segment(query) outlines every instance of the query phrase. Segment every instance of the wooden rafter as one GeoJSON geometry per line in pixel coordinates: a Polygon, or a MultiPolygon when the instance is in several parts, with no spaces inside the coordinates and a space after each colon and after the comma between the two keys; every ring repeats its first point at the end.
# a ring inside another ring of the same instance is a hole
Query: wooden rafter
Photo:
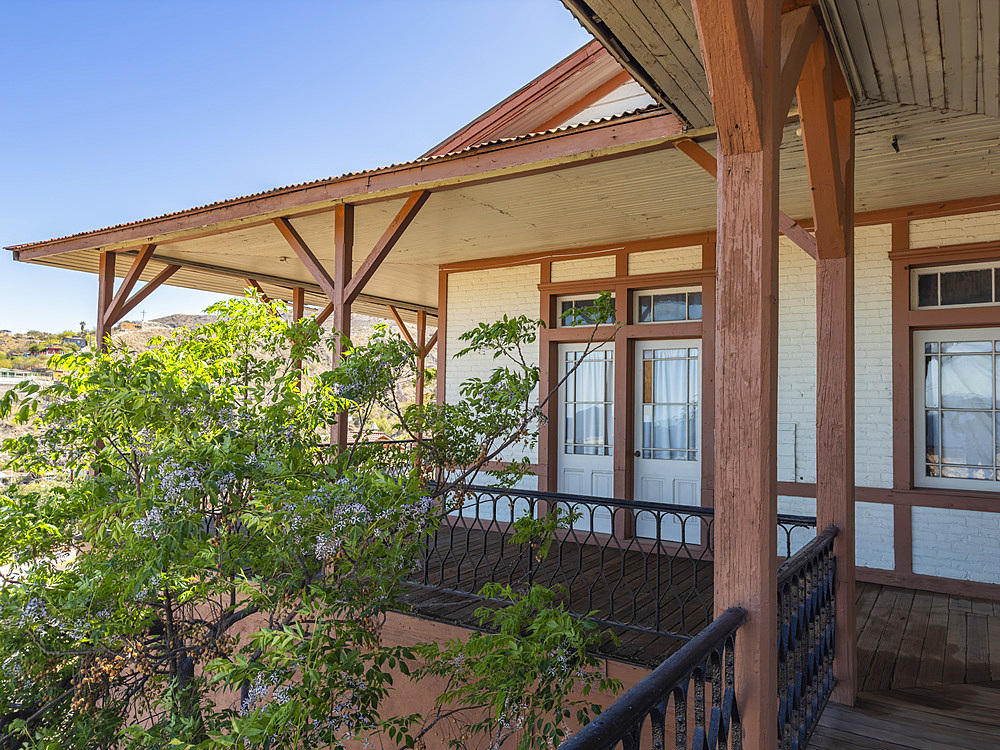
{"type": "Polygon", "coordinates": [[[801,7],[782,16],[780,92],[777,97],[778,112],[787,112],[794,94],[809,51],[820,30],[819,24],[815,13],[811,7],[801,7]]]}
{"type": "Polygon", "coordinates": [[[430,195],[425,189],[412,192],[407,200],[348,284],[345,295],[346,301],[353,302],[413,220],[430,195]]]}
{"type": "MultiPolygon", "coordinates": [[[[781,233],[801,248],[815,260],[818,256],[816,238],[784,212],[779,211],[778,218],[778,225],[781,233]]],[[[690,139],[680,139],[674,142],[674,146],[716,179],[718,179],[718,165],[716,157],[703,148],[700,144],[690,139]]]]}
{"type": "Polygon", "coordinates": [[[111,302],[106,316],[116,323],[123,315],[121,309],[134,288],[152,256],[156,246],[152,244],[145,244],[141,247],[117,292],[111,302]]]}
{"type": "Polygon", "coordinates": [[[281,217],[272,220],[274,224],[329,299],[334,300],[336,296],[334,281],[291,224],[288,219],[281,217]]]}

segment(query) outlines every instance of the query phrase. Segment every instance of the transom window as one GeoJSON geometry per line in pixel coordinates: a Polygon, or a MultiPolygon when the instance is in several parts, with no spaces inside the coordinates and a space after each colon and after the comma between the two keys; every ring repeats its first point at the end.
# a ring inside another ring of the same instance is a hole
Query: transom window
{"type": "Polygon", "coordinates": [[[642,458],[698,461],[698,403],[699,397],[698,348],[679,348],[648,349],[643,352],[642,397],[642,458]]]}
{"type": "Polygon", "coordinates": [[[1000,263],[979,263],[933,268],[912,269],[911,274],[911,308],[917,309],[1000,304],[1000,263]]]}
{"type": "Polygon", "coordinates": [[[995,490],[999,487],[989,485],[1000,480],[1000,329],[922,331],[914,333],[915,382],[916,484],[926,486],[965,487],[995,490]]]}
{"type": "MultiPolygon", "coordinates": [[[[593,295],[579,297],[558,297],[558,309],[560,314],[558,322],[558,326],[593,325],[595,322],[592,316],[586,312],[586,308],[591,307],[597,303],[597,297],[593,295]]],[[[601,322],[602,325],[611,324],[615,321],[610,318],[601,322]]]]}
{"type": "Polygon", "coordinates": [[[697,287],[682,289],[673,289],[642,291],[635,293],[634,311],[634,320],[638,323],[647,323],[698,320],[702,320],[702,291],[697,287]]]}
{"type": "Polygon", "coordinates": [[[592,352],[584,358],[584,351],[565,351],[564,372],[568,372],[579,363],[578,367],[569,375],[564,386],[564,415],[565,420],[564,453],[587,455],[612,455],[613,451],[614,362],[612,350],[592,352]]]}

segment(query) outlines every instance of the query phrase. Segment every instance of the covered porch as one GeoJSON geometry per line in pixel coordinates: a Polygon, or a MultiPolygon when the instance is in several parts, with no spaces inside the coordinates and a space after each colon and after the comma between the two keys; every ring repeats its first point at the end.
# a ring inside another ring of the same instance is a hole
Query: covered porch
{"type": "MultiPolygon", "coordinates": [[[[642,36],[615,33],[616,2],[601,12],[568,2],[597,35],[635,53],[622,63],[658,97],[658,105],[577,125],[523,134],[387,167],[274,190],[93,232],[12,248],[19,260],[97,273],[100,339],[162,283],[239,295],[250,287],[350,334],[352,312],[383,316],[417,328],[412,341],[423,355],[438,347],[438,399],[448,398],[451,355],[460,331],[448,315],[453,274],[538,266],[538,281],[526,305],[548,324],[538,354],[544,385],[557,382],[559,347],[573,344],[574,333],[555,326],[557,301],[573,294],[613,290],[621,328],[614,335],[613,449],[608,455],[608,499],[543,495],[567,489],[559,474],[559,412],[553,403],[533,465],[539,495],[509,490],[534,515],[559,502],[601,508],[609,526],[578,527],[560,539],[556,555],[537,561],[530,550],[507,558],[499,506],[457,519],[431,547],[410,601],[422,614],[466,625],[477,602],[468,596],[497,571],[516,569],[519,579],[564,583],[580,614],[592,611],[620,636],[606,655],[653,665],[695,643],[703,650],[679,666],[647,707],[658,705],[699,680],[719,709],[718,736],[740,726],[747,747],[770,748],[809,738],[828,699],[850,707],[859,691],[885,689],[937,658],[928,647],[936,602],[931,600],[919,649],[917,596],[855,586],[855,229],[890,226],[894,253],[910,251],[909,224],[997,208],[1000,199],[982,186],[982,166],[995,147],[995,114],[854,96],[828,22],[808,4],[726,3],[703,0],[687,11],[698,24],[703,77],[692,81],[692,111],[643,73],[642,36]],[[699,486],[686,509],[637,500],[635,346],[645,340],[698,340],[701,368],[699,486]],[[815,482],[778,477],[779,235],[782,249],[807,257],[815,290],[815,482]],[[640,290],[699,287],[704,307],[699,319],[640,328],[631,302],[640,290]],[[778,515],[778,496],[815,497],[815,519],[778,515]],[[606,270],[586,278],[558,278],[559,264],[597,260],[606,270]],[[697,265],[680,267],[667,262],[678,249],[696,248],[697,265]],[[635,533],[643,514],[653,517],[653,533],[635,533]],[[899,626],[907,648],[890,652],[899,626]],[[656,252],[644,269],[633,259],[656,252]]],[[[995,671],[993,627],[987,621],[988,656],[970,652],[967,617],[964,678],[995,671]]],[[[872,501],[890,505],[897,530],[909,517],[877,486],[872,501]]],[[[349,438],[343,419],[333,435],[340,446],[349,438]]],[[[891,555],[905,564],[906,546],[896,545],[891,555]]],[[[950,253],[995,252],[961,246],[950,253]]]]}

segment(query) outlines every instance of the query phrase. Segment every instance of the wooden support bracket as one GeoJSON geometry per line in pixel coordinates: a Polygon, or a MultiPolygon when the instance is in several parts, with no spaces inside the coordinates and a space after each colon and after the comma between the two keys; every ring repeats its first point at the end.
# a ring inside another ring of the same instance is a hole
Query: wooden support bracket
{"type": "Polygon", "coordinates": [[[274,224],[329,299],[334,300],[336,296],[334,280],[301,238],[288,219],[279,217],[272,220],[274,224]]]}
{"type": "Polygon", "coordinates": [[[411,346],[416,347],[415,342],[406,325],[399,314],[395,306],[391,305],[387,305],[387,307],[400,330],[403,337],[411,346]]]}
{"type": "Polygon", "coordinates": [[[818,20],[812,7],[804,6],[782,15],[780,91],[777,95],[776,105],[779,112],[788,112],[794,94],[810,48],[820,31],[818,20]]]}
{"type": "Polygon", "coordinates": [[[114,325],[123,315],[122,309],[128,297],[131,293],[152,256],[155,248],[154,244],[145,244],[141,247],[117,292],[111,302],[107,312],[107,319],[111,321],[110,325],[114,325]]]}
{"type": "Polygon", "coordinates": [[[246,279],[249,288],[253,288],[257,291],[262,301],[269,304],[272,300],[264,291],[260,284],[255,280],[251,278],[246,279]]]}
{"type": "MultiPolygon", "coordinates": [[[[815,260],[818,256],[818,252],[815,238],[804,228],[783,212],[779,211],[778,218],[778,223],[781,233],[803,250],[815,260]]],[[[714,178],[718,180],[718,169],[716,157],[703,148],[700,144],[690,139],[684,138],[673,142],[674,147],[701,167],[714,178]]]]}
{"type": "Polygon", "coordinates": [[[360,267],[354,274],[347,286],[345,296],[346,302],[353,302],[413,220],[430,195],[425,189],[412,192],[409,197],[360,267]]]}

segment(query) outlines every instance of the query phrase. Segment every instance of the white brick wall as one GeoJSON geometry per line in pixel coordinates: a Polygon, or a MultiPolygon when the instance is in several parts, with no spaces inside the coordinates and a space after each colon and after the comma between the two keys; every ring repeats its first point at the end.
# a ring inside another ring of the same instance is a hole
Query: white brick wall
{"type": "MultiPolygon", "coordinates": [[[[540,270],[538,264],[449,274],[447,296],[448,305],[446,321],[446,348],[448,359],[445,365],[445,397],[450,403],[460,400],[459,385],[471,377],[487,377],[499,362],[488,355],[466,355],[457,359],[453,356],[466,346],[459,336],[483,322],[493,322],[507,315],[511,317],[526,315],[537,320],[540,310],[540,300],[537,286],[540,280],[540,270]]],[[[529,363],[538,364],[538,348],[536,343],[525,353],[529,363]]],[[[503,456],[504,460],[511,460],[526,455],[525,451],[512,449],[503,456]]],[[[537,451],[533,449],[527,452],[531,462],[537,461],[537,451]]]]}
{"type": "Polygon", "coordinates": [[[912,512],[913,550],[913,572],[920,574],[1000,584],[1000,513],[954,510],[924,507],[913,507],[912,512]]]}
{"type": "Polygon", "coordinates": [[[616,263],[615,255],[562,261],[553,261],[551,268],[551,281],[556,282],[615,277],[616,263]]]}
{"type": "Polygon", "coordinates": [[[628,275],[636,275],[698,269],[702,267],[702,246],[689,246],[677,248],[630,253],[628,259],[628,275]]]}
{"type": "Polygon", "coordinates": [[[991,211],[957,216],[920,220],[910,222],[910,247],[918,248],[989,241],[1000,239],[1000,211],[991,211]]]}
{"type": "MultiPolygon", "coordinates": [[[[858,486],[892,487],[891,308],[890,226],[860,227],[856,233],[856,479],[858,486]]],[[[815,483],[815,383],[816,375],[815,262],[783,237],[780,242],[779,283],[778,422],[786,427],[777,458],[785,473],[793,471],[798,482],[815,483]]],[[[1000,514],[915,507],[913,514],[914,571],[922,574],[1000,583],[1000,514]]],[[[495,320],[504,314],[539,316],[538,265],[449,275],[447,348],[451,354],[462,348],[456,336],[481,321],[495,320]]],[[[1000,213],[995,212],[911,222],[911,240],[915,248],[1000,239],[1000,213]]],[[[893,513],[891,504],[857,503],[857,561],[860,566],[893,569],[893,513]]],[[[630,275],[699,267],[702,248],[694,247],[630,254],[630,275]]],[[[553,280],[609,277],[614,275],[614,260],[611,256],[553,263],[553,280]]],[[[459,382],[471,376],[485,376],[494,365],[490,358],[468,358],[447,361],[446,397],[457,399],[459,382]]],[[[813,499],[780,497],[779,511],[811,515],[816,507],[813,499]]]]}

